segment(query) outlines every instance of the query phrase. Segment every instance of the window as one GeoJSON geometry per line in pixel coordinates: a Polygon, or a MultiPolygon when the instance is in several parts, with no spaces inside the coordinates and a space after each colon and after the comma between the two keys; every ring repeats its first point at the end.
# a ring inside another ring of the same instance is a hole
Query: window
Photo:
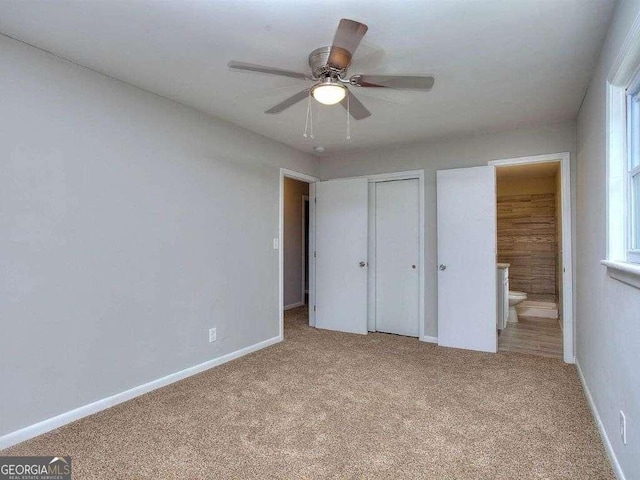
{"type": "Polygon", "coordinates": [[[628,230],[628,239],[627,243],[628,247],[627,258],[628,262],[640,263],[640,75],[639,75],[627,90],[626,100],[627,110],[627,171],[628,205],[627,209],[629,221],[628,230]]]}
{"type": "Polygon", "coordinates": [[[640,22],[636,22],[630,31],[612,65],[606,79],[606,127],[607,183],[607,256],[601,263],[607,267],[608,276],[640,289],[640,22]]]}

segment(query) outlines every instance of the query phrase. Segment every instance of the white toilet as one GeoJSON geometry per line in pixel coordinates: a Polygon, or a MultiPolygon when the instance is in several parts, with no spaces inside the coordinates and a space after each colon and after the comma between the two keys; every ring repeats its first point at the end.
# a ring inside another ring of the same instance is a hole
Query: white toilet
{"type": "Polygon", "coordinates": [[[512,323],[518,322],[518,317],[517,313],[516,306],[522,302],[527,299],[527,294],[523,292],[509,290],[509,313],[508,322],[514,322],[512,323]]]}

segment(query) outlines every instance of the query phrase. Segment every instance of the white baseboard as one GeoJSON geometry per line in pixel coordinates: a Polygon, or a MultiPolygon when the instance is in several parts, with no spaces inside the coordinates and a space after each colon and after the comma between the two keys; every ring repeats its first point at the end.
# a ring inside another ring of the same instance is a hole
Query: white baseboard
{"type": "Polygon", "coordinates": [[[624,473],[618,461],[606,431],[587,384],[579,363],[576,358],[575,363],[582,386],[589,405],[597,425],[599,432],[604,444],[606,452],[612,465],[613,469],[618,480],[626,480],[624,473]]]}
{"type": "Polygon", "coordinates": [[[0,436],[0,450],[4,449],[55,429],[67,424],[111,407],[196,374],[272,345],[282,341],[282,336],[272,338],[208,361],[152,381],[117,394],[77,408],[64,413],[13,432],[0,436]]]}
{"type": "Polygon", "coordinates": [[[304,301],[303,301],[292,304],[288,305],[287,305],[283,307],[283,310],[287,310],[303,306],[305,305],[304,301]]]}
{"type": "Polygon", "coordinates": [[[420,341],[437,344],[438,342],[438,337],[432,336],[425,336],[427,335],[420,337],[420,341]]]}

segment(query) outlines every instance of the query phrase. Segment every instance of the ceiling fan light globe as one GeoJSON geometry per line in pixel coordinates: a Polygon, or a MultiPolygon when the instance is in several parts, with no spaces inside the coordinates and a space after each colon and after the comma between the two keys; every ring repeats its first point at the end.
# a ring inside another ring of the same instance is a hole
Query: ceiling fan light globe
{"type": "Polygon", "coordinates": [[[315,100],[324,105],[334,105],[342,101],[345,97],[347,93],[346,88],[339,84],[323,84],[315,86],[311,92],[315,100]]]}

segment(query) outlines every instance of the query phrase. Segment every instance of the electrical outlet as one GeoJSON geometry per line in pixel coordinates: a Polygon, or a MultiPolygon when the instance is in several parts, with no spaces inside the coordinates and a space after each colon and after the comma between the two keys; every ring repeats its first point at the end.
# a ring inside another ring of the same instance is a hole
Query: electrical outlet
{"type": "Polygon", "coordinates": [[[620,411],[620,433],[623,444],[625,445],[627,444],[626,425],[626,417],[623,411],[620,411]]]}
{"type": "Polygon", "coordinates": [[[216,328],[210,328],[209,331],[209,342],[215,342],[216,340],[216,328]]]}

